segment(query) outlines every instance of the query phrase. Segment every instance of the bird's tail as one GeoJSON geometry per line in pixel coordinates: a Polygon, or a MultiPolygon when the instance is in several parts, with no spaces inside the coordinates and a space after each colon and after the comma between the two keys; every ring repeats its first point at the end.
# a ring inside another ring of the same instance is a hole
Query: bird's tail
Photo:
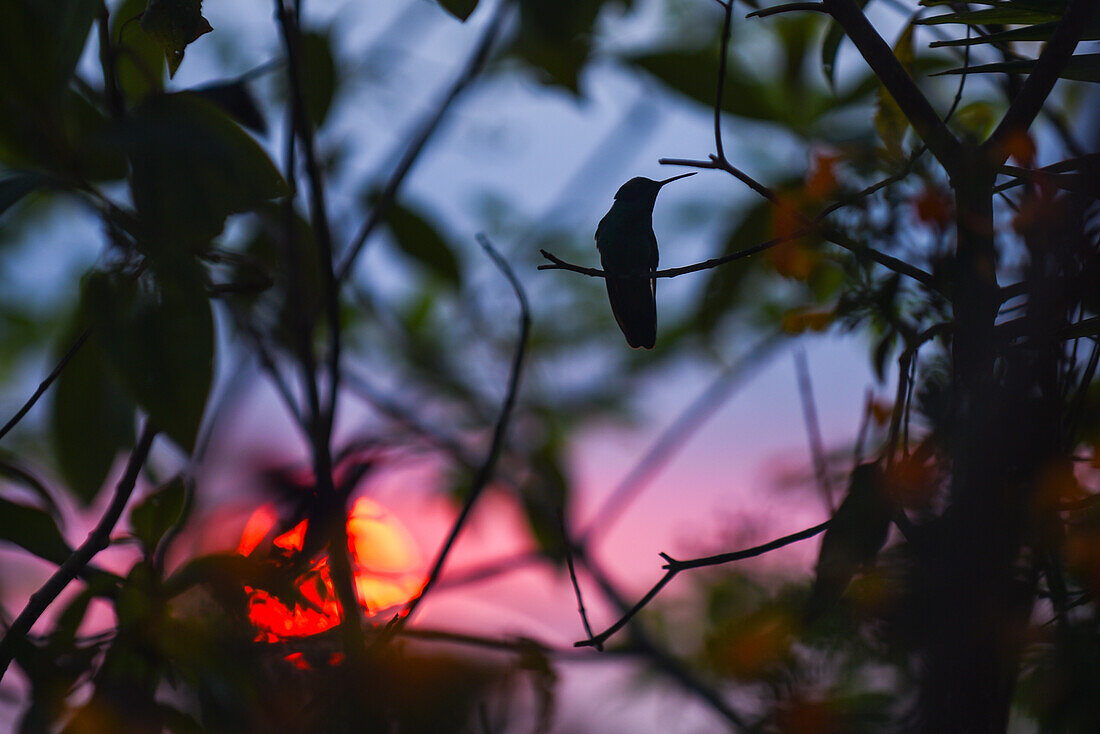
{"type": "Polygon", "coordinates": [[[655,280],[638,278],[621,278],[607,277],[606,282],[608,295],[612,311],[629,345],[633,348],[652,349],[655,345],[656,327],[655,280]]]}

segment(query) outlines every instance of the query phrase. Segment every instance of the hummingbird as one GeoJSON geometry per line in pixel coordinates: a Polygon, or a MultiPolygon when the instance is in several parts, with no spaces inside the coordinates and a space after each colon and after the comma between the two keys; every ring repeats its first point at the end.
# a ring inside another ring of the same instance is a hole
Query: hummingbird
{"type": "Polygon", "coordinates": [[[651,276],[658,266],[658,247],[652,224],[652,214],[658,192],[667,183],[696,174],[691,172],[658,181],[643,177],[631,178],[616,191],[612,207],[599,223],[595,235],[596,245],[601,257],[611,309],[629,345],[633,348],[653,349],[655,343],[656,327],[655,278],[651,276]]]}

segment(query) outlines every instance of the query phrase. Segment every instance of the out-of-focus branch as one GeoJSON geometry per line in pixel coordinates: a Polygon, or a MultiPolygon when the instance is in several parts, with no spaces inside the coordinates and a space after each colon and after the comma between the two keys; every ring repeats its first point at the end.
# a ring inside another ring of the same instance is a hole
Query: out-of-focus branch
{"type": "Polygon", "coordinates": [[[0,440],[13,428],[14,428],[31,409],[58,377],[64,368],[86,341],[91,333],[89,329],[85,329],[70,348],[65,353],[51,372],[44,378],[35,391],[12,417],[0,430],[0,440]]]}
{"type": "Polygon", "coordinates": [[[452,104],[482,71],[513,0],[499,0],[493,15],[462,70],[435,109],[416,129],[402,156],[377,200],[373,203],[370,213],[356,234],[347,250],[342,256],[336,270],[336,280],[341,283],[349,277],[355,261],[375,228],[384,220],[396,198],[399,188],[428,141],[436,131],[452,104]]]}
{"type": "Polygon", "coordinates": [[[94,556],[109,545],[110,535],[127,504],[154,439],[156,431],[147,421],[131,454],[122,478],[118,482],[113,498],[105,513],[87,538],[32,596],[22,611],[11,624],[0,643],[0,680],[6,671],[14,655],[16,646],[24,642],[29,631],[40,616],[64,589],[88,564],[94,556]]]}
{"type": "Polygon", "coordinates": [[[675,419],[657,438],[596,511],[581,534],[578,543],[588,549],[614,524],[628,505],[648,484],[651,480],[691,438],[753,372],[771,358],[782,343],[780,335],[772,335],[762,339],[741,358],[725,368],[699,396],[678,415],[675,419]]]}
{"type": "Polygon", "coordinates": [[[827,465],[816,407],[813,395],[811,380],[805,349],[799,348],[794,355],[794,360],[800,399],[813,466],[819,491],[830,516],[835,512],[834,504],[828,478],[827,465]]]}

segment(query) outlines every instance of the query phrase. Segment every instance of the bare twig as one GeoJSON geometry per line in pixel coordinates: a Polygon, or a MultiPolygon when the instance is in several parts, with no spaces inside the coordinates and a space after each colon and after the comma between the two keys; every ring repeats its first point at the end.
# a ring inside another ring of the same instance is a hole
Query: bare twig
{"type": "Polygon", "coordinates": [[[64,368],[86,341],[91,333],[89,329],[85,329],[62,357],[54,368],[40,384],[31,396],[4,426],[0,430],[0,440],[4,437],[12,428],[20,422],[58,377],[64,368]]]}
{"type": "Polygon", "coordinates": [[[430,590],[437,584],[447,559],[475,504],[492,478],[498,458],[502,450],[505,436],[517,395],[526,349],[530,324],[529,307],[524,290],[508,264],[483,235],[478,235],[478,241],[508,280],[520,304],[519,333],[511,367],[505,399],[496,422],[488,452],[472,480],[468,495],[446,539],[438,552],[424,586],[418,595],[412,599],[390,627],[391,633],[401,630],[430,590]]]}
{"type": "Polygon", "coordinates": [[[493,15],[462,70],[433,112],[416,129],[402,156],[377,200],[373,204],[369,214],[340,260],[336,270],[336,280],[341,283],[348,278],[356,259],[374,230],[385,218],[394,202],[399,188],[428,141],[436,131],[452,104],[482,71],[513,0],[499,0],[493,15]]]}
{"type": "Polygon", "coordinates": [[[613,635],[623,627],[657,596],[659,592],[681,572],[686,570],[724,564],[762,555],[777,549],[814,536],[827,529],[830,521],[826,521],[817,525],[763,544],[739,551],[688,560],[676,560],[666,554],[660,554],[666,560],[664,576],[634,605],[625,611],[618,620],[601,633],[586,640],[579,641],[573,644],[578,647],[592,646],[597,647],[603,644],[613,635]]]}
{"type": "MultiPolygon", "coordinates": [[[[562,541],[564,545],[566,561],[571,582],[573,588],[584,630],[588,638],[592,638],[593,634],[588,618],[575,568],[574,557],[574,546],[573,541],[567,529],[563,512],[559,512],[559,524],[562,541]]],[[[597,646],[598,651],[603,647],[597,646]]]]}
{"type": "Polygon", "coordinates": [[[131,454],[123,475],[116,487],[115,494],[105,513],[87,538],[32,596],[22,611],[11,624],[0,643],[0,680],[6,671],[14,655],[17,645],[25,641],[27,634],[40,616],[64,589],[88,564],[94,556],[109,545],[110,535],[127,504],[154,439],[156,431],[147,421],[139,439],[131,454]]]}
{"type": "MultiPolygon", "coordinates": [[[[635,624],[631,628],[631,637],[635,647],[654,664],[656,668],[675,680],[686,690],[702,699],[735,728],[745,730],[750,729],[743,717],[729,705],[719,693],[699,677],[688,667],[653,641],[640,626],[635,624]]],[[[591,559],[585,558],[585,565],[590,574],[607,599],[625,612],[629,606],[622,594],[618,591],[604,572],[591,559]]]]}

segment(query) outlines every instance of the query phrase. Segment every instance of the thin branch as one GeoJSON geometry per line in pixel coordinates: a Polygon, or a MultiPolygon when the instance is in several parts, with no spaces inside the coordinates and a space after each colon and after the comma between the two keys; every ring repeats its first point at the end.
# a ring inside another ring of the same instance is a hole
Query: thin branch
{"type": "Polygon", "coordinates": [[[853,469],[863,463],[863,453],[867,435],[873,414],[874,402],[874,392],[873,388],[868,388],[866,395],[865,404],[853,451],[853,469]]]}
{"type": "Polygon", "coordinates": [[[826,530],[831,522],[827,520],[819,524],[754,547],[738,551],[688,560],[677,560],[666,554],[660,554],[666,560],[664,576],[634,605],[625,611],[617,621],[598,635],[573,643],[578,647],[599,647],[624,626],[657,596],[660,591],[680,572],[691,569],[720,565],[762,555],[783,547],[812,537],[826,530]]]}
{"type": "MultiPolygon", "coordinates": [[[[640,653],[644,654],[661,671],[678,682],[683,688],[701,698],[733,726],[741,730],[750,729],[742,716],[732,709],[719,693],[699,677],[688,667],[654,642],[638,624],[631,627],[632,641],[640,653]]],[[[585,565],[593,579],[607,598],[621,610],[626,610],[628,606],[622,594],[616,589],[607,576],[591,559],[585,559],[585,565]]]]}
{"type": "Polygon", "coordinates": [[[115,494],[105,513],[87,538],[51,576],[42,587],[32,594],[27,604],[8,629],[0,643],[0,679],[2,679],[14,655],[16,646],[24,641],[31,628],[41,615],[64,589],[88,564],[94,556],[109,545],[110,535],[127,504],[154,439],[156,431],[147,421],[139,439],[131,454],[123,475],[116,487],[115,494]]]}
{"type": "Polygon", "coordinates": [[[944,168],[951,174],[959,164],[958,151],[960,144],[947,127],[886,43],[867,19],[859,5],[853,0],[823,0],[823,7],[843,29],[872,70],[894,99],[914,129],[944,168]]]}
{"type": "MultiPolygon", "coordinates": [[[[562,541],[564,545],[568,570],[578,607],[579,613],[585,633],[590,639],[594,635],[588,618],[575,568],[574,557],[574,544],[566,527],[564,514],[559,511],[559,525],[562,541]]],[[[597,649],[602,651],[602,647],[597,645],[597,649]]]]}
{"type": "Polygon", "coordinates": [[[19,423],[58,377],[63,369],[87,340],[91,333],[89,329],[85,329],[62,357],[56,366],[39,385],[35,391],[15,414],[0,430],[0,440],[13,428],[19,423]]]}
{"type": "Polygon", "coordinates": [[[737,387],[772,356],[783,342],[779,335],[772,335],[762,339],[741,358],[723,369],[700,395],[678,415],[675,419],[656,439],[642,457],[619,483],[593,515],[579,538],[579,545],[586,549],[596,542],[599,534],[604,534],[616,521],[629,504],[717,410],[733,395],[737,387]]]}
{"type": "Polygon", "coordinates": [[[1012,136],[1026,132],[1042,109],[1055,84],[1071,58],[1081,36],[1088,26],[1088,22],[1099,7],[1095,0],[1069,0],[1066,10],[1043,50],[1019,93],[1012,101],[1008,110],[996,129],[983,146],[996,165],[1002,163],[1008,158],[1008,147],[1004,143],[1012,136]]]}
{"type": "Polygon", "coordinates": [[[812,387],[810,374],[805,350],[801,348],[794,352],[794,360],[800,399],[809,446],[819,491],[830,516],[836,511],[828,478],[827,465],[812,387]]]}
{"type": "Polygon", "coordinates": [[[336,280],[342,284],[349,276],[356,260],[373,231],[385,218],[393,204],[403,181],[427,143],[439,126],[452,104],[482,71],[513,0],[499,0],[493,15],[462,70],[436,108],[416,129],[402,156],[364,222],[341,258],[336,270],[336,280]]]}
{"type": "MultiPolygon", "coordinates": [[[[530,325],[529,307],[525,292],[508,263],[493,247],[484,235],[478,235],[478,241],[509,282],[520,304],[519,333],[513,356],[506,395],[495,425],[489,449],[473,480],[465,502],[448,535],[437,555],[424,586],[418,595],[409,601],[402,612],[389,627],[390,635],[401,630],[430,590],[437,584],[447,559],[475,504],[492,479],[496,464],[502,450],[505,436],[516,398],[526,350],[530,325]]],[[[379,639],[385,639],[388,635],[382,635],[379,639]]]]}

